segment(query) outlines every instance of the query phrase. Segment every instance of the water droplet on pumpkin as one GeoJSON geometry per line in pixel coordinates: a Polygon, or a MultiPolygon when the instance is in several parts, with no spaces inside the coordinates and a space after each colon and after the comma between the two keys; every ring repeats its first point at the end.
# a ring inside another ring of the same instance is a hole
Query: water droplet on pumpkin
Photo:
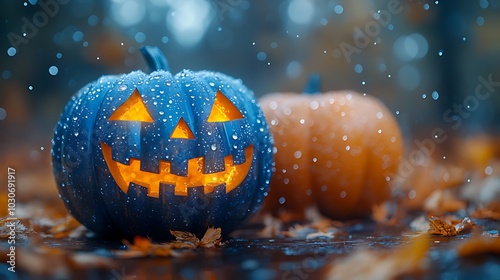
{"type": "Polygon", "coordinates": [[[123,91],[127,89],[127,85],[121,85],[118,89],[118,91],[123,91]]]}
{"type": "Polygon", "coordinates": [[[294,153],[294,157],[297,159],[301,158],[302,154],[301,151],[297,151],[294,153]]]}
{"type": "Polygon", "coordinates": [[[312,101],[310,104],[310,108],[313,110],[315,110],[319,107],[319,103],[316,101],[312,101]]]}
{"type": "Polygon", "coordinates": [[[236,140],[238,139],[238,136],[235,134],[233,134],[232,137],[235,141],[236,140]]]}
{"type": "Polygon", "coordinates": [[[340,193],[340,197],[343,198],[345,198],[346,197],[346,193],[347,192],[343,191],[340,193]]]}
{"type": "Polygon", "coordinates": [[[160,110],[159,115],[163,116],[165,114],[163,113],[165,112],[161,111],[160,110]]]}
{"type": "Polygon", "coordinates": [[[273,110],[277,109],[278,105],[278,103],[274,101],[273,101],[269,103],[269,108],[273,110]]]}
{"type": "Polygon", "coordinates": [[[347,135],[344,135],[342,138],[343,141],[346,141],[348,139],[347,135]]]}
{"type": "Polygon", "coordinates": [[[279,203],[282,204],[284,204],[286,200],[284,197],[280,197],[279,199],[279,203]]]}
{"type": "Polygon", "coordinates": [[[214,152],[217,148],[216,144],[212,144],[211,147],[211,148],[214,152]]]}
{"type": "Polygon", "coordinates": [[[383,113],[382,112],[378,112],[376,116],[377,116],[377,119],[382,119],[383,117],[383,113]]]}
{"type": "Polygon", "coordinates": [[[348,151],[349,151],[351,147],[348,145],[347,145],[345,149],[348,151]]]}

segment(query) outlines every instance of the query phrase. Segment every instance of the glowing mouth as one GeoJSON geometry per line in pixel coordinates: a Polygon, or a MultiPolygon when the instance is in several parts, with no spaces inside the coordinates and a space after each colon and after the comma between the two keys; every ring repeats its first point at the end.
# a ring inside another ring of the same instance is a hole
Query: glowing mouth
{"type": "Polygon", "coordinates": [[[234,165],[232,154],[224,157],[225,170],[220,172],[208,174],[204,174],[204,157],[193,158],[188,161],[188,176],[181,176],[170,173],[170,162],[166,161],[159,161],[159,173],[153,173],[140,170],[140,160],[131,157],[129,165],[117,162],[112,159],[112,151],[111,147],[101,142],[102,153],[109,169],[116,182],[123,192],[127,193],[130,182],[139,185],[148,189],[148,196],[158,198],[160,183],[174,185],[174,195],[187,196],[188,192],[188,188],[203,186],[205,194],[213,192],[215,187],[225,183],[227,193],[239,186],[249,172],[253,158],[253,146],[249,145],[245,150],[245,162],[238,165],[234,165]]]}

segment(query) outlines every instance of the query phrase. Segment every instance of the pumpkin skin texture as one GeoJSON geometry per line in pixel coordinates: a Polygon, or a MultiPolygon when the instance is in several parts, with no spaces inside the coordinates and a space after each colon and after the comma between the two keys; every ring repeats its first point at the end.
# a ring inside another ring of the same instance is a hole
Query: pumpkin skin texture
{"type": "Polygon", "coordinates": [[[82,88],[67,104],[55,129],[52,151],[52,162],[59,193],[70,213],[81,223],[98,234],[131,238],[137,235],[146,236],[158,240],[171,240],[170,230],[186,231],[201,235],[211,226],[222,228],[223,234],[228,234],[257,211],[268,189],[273,160],[272,153],[272,139],[264,116],[251,91],[243,85],[241,81],[220,73],[205,71],[195,72],[184,70],[175,75],[161,69],[148,74],[138,71],[118,76],[104,76],[82,88]]]}
{"type": "Polygon", "coordinates": [[[271,188],[265,208],[275,213],[285,210],[301,216],[308,205],[315,204],[322,214],[334,219],[358,218],[367,216],[374,205],[378,204],[389,198],[391,191],[389,174],[396,174],[403,147],[401,132],[395,119],[387,108],[376,98],[362,95],[351,91],[340,91],[317,94],[276,93],[265,96],[259,100],[270,126],[275,142],[276,150],[275,159],[276,169],[271,181],[271,188]]]}

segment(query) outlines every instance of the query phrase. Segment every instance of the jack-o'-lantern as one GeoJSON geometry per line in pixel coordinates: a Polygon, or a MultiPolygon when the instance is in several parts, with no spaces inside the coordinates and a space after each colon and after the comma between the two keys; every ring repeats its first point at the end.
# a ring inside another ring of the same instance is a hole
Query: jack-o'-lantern
{"type": "Polygon", "coordinates": [[[252,93],[238,80],[217,72],[184,70],[174,76],[169,72],[166,60],[157,48],[145,47],[143,53],[151,67],[157,70],[149,74],[138,71],[119,76],[104,76],[81,89],[71,100],[65,108],[55,130],[52,152],[54,173],[61,197],[72,215],[85,226],[100,234],[130,237],[137,235],[147,236],[159,240],[170,239],[169,230],[180,230],[201,234],[210,226],[221,227],[224,235],[233,230],[258,209],[267,191],[271,174],[272,156],[272,141],[265,118],[252,93]]]}
{"type": "MultiPolygon", "coordinates": [[[[269,123],[275,142],[276,149],[275,160],[275,170],[265,208],[276,214],[283,210],[297,217],[303,217],[304,209],[312,204],[316,204],[321,213],[335,219],[364,217],[370,213],[373,206],[382,202],[390,196],[391,175],[396,173],[403,146],[403,142],[399,126],[389,110],[376,98],[362,95],[352,91],[342,91],[321,93],[317,90],[312,90],[311,94],[277,93],[264,96],[259,101],[269,123]]],[[[317,78],[311,80],[312,88],[320,86],[317,78]]]]}

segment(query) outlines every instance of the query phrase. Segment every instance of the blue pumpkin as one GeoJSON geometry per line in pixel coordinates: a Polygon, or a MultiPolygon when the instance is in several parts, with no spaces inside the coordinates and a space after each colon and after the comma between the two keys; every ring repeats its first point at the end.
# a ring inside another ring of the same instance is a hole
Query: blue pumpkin
{"type": "Polygon", "coordinates": [[[142,51],[150,66],[157,70],[149,74],[138,71],[118,76],[104,76],[82,88],[67,104],[56,127],[52,144],[52,161],[54,173],[60,195],[69,211],[79,222],[99,234],[131,238],[136,235],[147,236],[156,240],[171,239],[170,230],[190,231],[200,236],[210,226],[221,227],[224,235],[231,232],[250,216],[257,211],[268,191],[273,159],[272,152],[273,142],[264,116],[251,91],[239,80],[217,72],[184,70],[174,76],[170,73],[165,58],[158,48],[144,47],[142,51]]]}

